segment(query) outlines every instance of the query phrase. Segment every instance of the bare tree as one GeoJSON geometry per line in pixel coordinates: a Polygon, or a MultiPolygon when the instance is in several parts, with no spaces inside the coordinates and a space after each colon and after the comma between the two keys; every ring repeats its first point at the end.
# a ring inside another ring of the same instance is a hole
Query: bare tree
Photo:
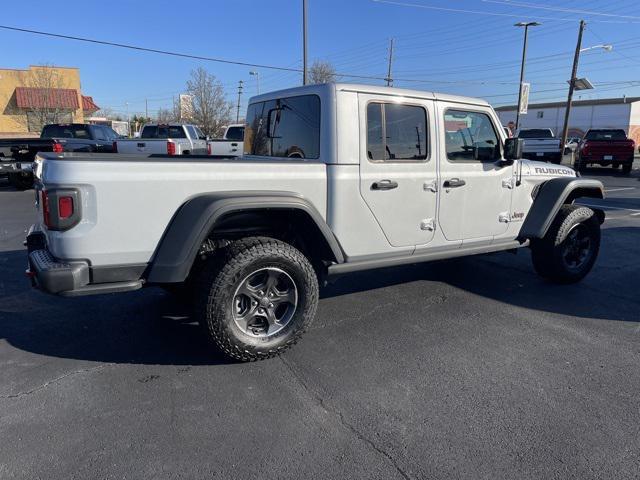
{"type": "Polygon", "coordinates": [[[116,114],[113,110],[113,109],[109,107],[104,107],[106,108],[102,108],[94,113],[93,113],[92,117],[101,117],[105,118],[109,120],[122,121],[122,117],[120,114],[116,114]]]}
{"type": "Polygon", "coordinates": [[[168,123],[179,122],[179,116],[174,108],[159,108],[156,113],[155,119],[159,123],[164,123],[164,124],[168,123]]]}
{"type": "Polygon", "coordinates": [[[331,63],[327,61],[315,60],[310,68],[309,73],[309,83],[314,84],[326,83],[336,81],[337,79],[336,71],[334,67],[331,63]]]}
{"type": "Polygon", "coordinates": [[[31,131],[40,131],[44,125],[51,123],[58,123],[70,119],[73,109],[63,104],[60,99],[58,90],[64,88],[64,83],[62,78],[58,72],[51,65],[43,64],[35,68],[29,80],[28,86],[35,89],[34,93],[35,99],[34,105],[26,109],[28,129],[31,131]]]}
{"type": "Polygon", "coordinates": [[[231,102],[226,99],[222,85],[213,74],[208,73],[205,69],[200,67],[191,71],[191,77],[186,86],[187,92],[191,97],[191,104],[190,113],[194,122],[199,126],[206,135],[211,136],[220,136],[222,133],[222,127],[229,123],[233,106],[231,102]]]}

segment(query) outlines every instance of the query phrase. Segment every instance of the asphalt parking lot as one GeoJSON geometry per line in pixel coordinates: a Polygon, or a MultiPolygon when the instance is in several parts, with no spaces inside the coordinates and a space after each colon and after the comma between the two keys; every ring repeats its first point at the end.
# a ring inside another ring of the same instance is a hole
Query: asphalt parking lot
{"type": "Polygon", "coordinates": [[[544,283],[532,270],[527,250],[351,275],[324,290],[317,320],[300,344],[278,359],[251,364],[229,363],[209,350],[185,310],[161,289],[151,288],[125,294],[67,299],[47,296],[31,289],[22,273],[25,267],[24,232],[33,219],[33,191],[16,192],[0,179],[0,478],[60,479],[87,478],[338,478],[342,479],[501,478],[637,478],[640,474],[640,170],[627,177],[609,169],[593,169],[585,173],[605,182],[609,199],[584,203],[603,205],[607,212],[600,257],[593,272],[580,284],[560,287],[544,283]]]}

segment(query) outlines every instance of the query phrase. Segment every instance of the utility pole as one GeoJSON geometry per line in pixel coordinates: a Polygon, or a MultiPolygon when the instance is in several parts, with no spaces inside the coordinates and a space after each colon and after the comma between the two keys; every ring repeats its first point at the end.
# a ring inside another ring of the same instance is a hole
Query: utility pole
{"type": "Polygon", "coordinates": [[[241,79],[239,82],[238,91],[237,110],[236,123],[238,123],[239,122],[240,110],[241,97],[243,89],[243,83],[244,83],[241,79]]]}
{"type": "Polygon", "coordinates": [[[392,71],[393,56],[394,44],[394,40],[392,37],[390,40],[389,52],[388,63],[388,71],[387,78],[385,79],[387,83],[387,86],[393,86],[392,71]]]}
{"type": "Polygon", "coordinates": [[[145,97],[145,122],[148,117],[149,119],[148,112],[148,101],[145,97]]]}
{"type": "Polygon", "coordinates": [[[308,81],[308,70],[307,47],[307,0],[303,0],[303,85],[307,85],[308,81]]]}
{"type": "Polygon", "coordinates": [[[516,111],[516,116],[515,129],[517,130],[519,127],[520,107],[521,107],[523,85],[524,79],[526,56],[527,51],[528,31],[529,26],[538,26],[542,24],[535,22],[520,22],[513,25],[519,27],[525,27],[524,35],[522,56],[519,87],[518,101],[516,111]]]}
{"type": "Polygon", "coordinates": [[[574,58],[571,76],[569,82],[569,89],[565,113],[563,130],[561,143],[560,145],[562,151],[567,142],[572,99],[575,87],[576,78],[582,42],[583,32],[585,28],[586,24],[584,20],[581,20],[579,30],[577,43],[574,58]]]}

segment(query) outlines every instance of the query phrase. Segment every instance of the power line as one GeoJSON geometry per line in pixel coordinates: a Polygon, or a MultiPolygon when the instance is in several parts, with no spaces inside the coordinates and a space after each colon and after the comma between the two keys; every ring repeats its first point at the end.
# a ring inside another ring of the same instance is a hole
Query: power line
{"type": "Polygon", "coordinates": [[[182,53],[169,51],[113,42],[53,33],[15,27],[4,25],[0,25],[0,29],[20,32],[65,39],[90,43],[110,46],[171,56],[201,60],[235,65],[275,70],[298,72],[302,70],[285,67],[252,63],[239,61],[230,60],[182,53]]]}
{"type": "Polygon", "coordinates": [[[578,14],[590,16],[601,16],[632,19],[636,20],[640,20],[640,17],[636,16],[614,14],[608,13],[583,10],[543,5],[532,3],[518,2],[507,0],[481,0],[482,2],[528,8],[529,9],[539,9],[543,10],[578,14]]]}
{"type": "MultiPolygon", "coordinates": [[[[419,8],[442,11],[454,13],[458,13],[495,16],[517,18],[521,18],[523,14],[515,14],[492,12],[473,10],[461,9],[420,4],[388,0],[371,0],[372,2],[399,6],[419,8]]],[[[534,18],[549,21],[560,21],[575,22],[575,18],[540,17],[539,15],[534,18]]],[[[626,21],[592,20],[590,22],[609,23],[640,23],[640,22],[626,21]]]]}

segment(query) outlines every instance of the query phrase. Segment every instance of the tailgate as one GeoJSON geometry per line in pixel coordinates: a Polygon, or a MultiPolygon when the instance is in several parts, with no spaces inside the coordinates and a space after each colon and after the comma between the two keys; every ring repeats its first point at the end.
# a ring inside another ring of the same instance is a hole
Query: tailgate
{"type": "Polygon", "coordinates": [[[555,139],[530,139],[526,138],[528,139],[524,139],[524,151],[545,152],[554,152],[559,151],[560,147],[560,141],[555,139]]]}
{"type": "Polygon", "coordinates": [[[167,154],[167,140],[151,139],[138,139],[136,140],[125,140],[117,141],[117,149],[118,153],[131,154],[167,154]]]}

